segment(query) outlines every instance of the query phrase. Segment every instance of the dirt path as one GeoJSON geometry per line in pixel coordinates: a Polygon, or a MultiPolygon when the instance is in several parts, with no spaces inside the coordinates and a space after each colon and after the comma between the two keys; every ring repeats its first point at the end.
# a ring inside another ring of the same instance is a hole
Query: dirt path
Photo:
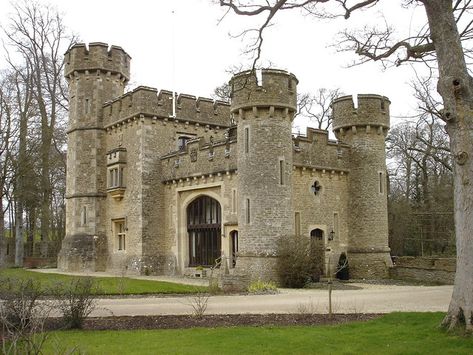
{"type": "MultiPolygon", "coordinates": [[[[333,311],[337,313],[387,313],[395,311],[446,311],[449,303],[452,291],[452,286],[409,286],[375,285],[357,284],[361,288],[357,290],[334,290],[332,298],[333,311]]],[[[208,306],[206,314],[237,314],[298,313],[302,312],[321,313],[328,313],[328,294],[326,290],[294,290],[283,289],[276,295],[247,295],[213,296],[208,299],[208,306]]],[[[187,297],[152,297],[99,299],[97,308],[91,316],[116,316],[188,314],[192,313],[193,296],[187,297]]]]}

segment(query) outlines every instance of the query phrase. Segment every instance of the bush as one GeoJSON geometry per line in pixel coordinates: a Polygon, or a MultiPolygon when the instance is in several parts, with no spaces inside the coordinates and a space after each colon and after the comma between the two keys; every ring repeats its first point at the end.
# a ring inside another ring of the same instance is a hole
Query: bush
{"type": "Polygon", "coordinates": [[[70,282],[57,284],[53,292],[57,298],[57,305],[62,314],[65,328],[73,329],[81,329],[84,321],[96,307],[96,295],[98,292],[95,282],[91,277],[73,278],[70,282]]]}
{"type": "Polygon", "coordinates": [[[277,246],[278,257],[277,270],[282,286],[292,288],[302,288],[312,280],[319,280],[321,273],[320,265],[321,255],[312,247],[309,239],[296,236],[288,236],[280,239],[277,246]]]}
{"type": "Polygon", "coordinates": [[[34,354],[39,353],[47,336],[43,333],[44,323],[48,316],[50,309],[50,305],[45,302],[38,302],[43,293],[42,287],[40,282],[30,279],[8,278],[0,278],[0,341],[2,354],[34,354]],[[6,341],[1,341],[2,336],[6,341]]]}
{"type": "Polygon", "coordinates": [[[255,281],[254,281],[249,285],[248,290],[248,292],[254,294],[268,294],[277,293],[277,287],[275,283],[270,281],[271,282],[266,282],[259,280],[255,281]]]}

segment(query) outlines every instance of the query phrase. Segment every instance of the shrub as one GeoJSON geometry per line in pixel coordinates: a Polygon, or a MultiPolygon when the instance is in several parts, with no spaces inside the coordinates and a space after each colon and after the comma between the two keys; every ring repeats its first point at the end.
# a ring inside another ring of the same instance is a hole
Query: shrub
{"type": "Polygon", "coordinates": [[[6,278],[0,278],[0,340],[2,336],[5,340],[1,342],[1,353],[8,354],[34,354],[39,353],[47,337],[46,333],[43,333],[44,323],[48,316],[51,308],[49,304],[45,302],[38,302],[43,293],[42,287],[40,282],[30,279],[6,278]]]}
{"type": "Polygon", "coordinates": [[[254,294],[266,294],[270,293],[271,294],[276,293],[278,292],[276,284],[273,282],[266,282],[259,280],[255,281],[253,281],[248,287],[248,292],[254,294]]]}
{"type": "Polygon", "coordinates": [[[80,278],[75,278],[67,283],[63,283],[57,284],[54,291],[53,291],[57,298],[57,305],[62,314],[65,327],[73,329],[81,329],[84,321],[96,307],[96,295],[98,292],[95,282],[91,277],[82,277],[80,278]]]}
{"type": "Polygon", "coordinates": [[[312,247],[309,239],[296,236],[288,236],[280,239],[277,245],[278,260],[277,263],[277,270],[282,286],[293,288],[302,288],[312,280],[319,280],[321,273],[320,266],[321,255],[312,247]]]}
{"type": "Polygon", "coordinates": [[[194,295],[190,301],[190,304],[193,310],[193,316],[197,318],[202,318],[206,312],[210,295],[206,293],[200,292],[199,292],[194,295]]]}

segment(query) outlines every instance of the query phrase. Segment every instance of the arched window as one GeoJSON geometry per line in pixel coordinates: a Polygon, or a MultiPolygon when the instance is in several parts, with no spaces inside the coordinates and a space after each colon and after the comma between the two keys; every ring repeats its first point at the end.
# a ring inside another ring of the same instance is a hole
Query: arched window
{"type": "Polygon", "coordinates": [[[215,260],[221,256],[221,208],[218,201],[208,196],[202,196],[193,201],[187,208],[187,225],[189,240],[189,266],[211,266],[215,264],[215,260]]]}
{"type": "Polygon", "coordinates": [[[232,257],[232,267],[235,267],[238,250],[238,231],[234,230],[230,232],[232,257]]]}

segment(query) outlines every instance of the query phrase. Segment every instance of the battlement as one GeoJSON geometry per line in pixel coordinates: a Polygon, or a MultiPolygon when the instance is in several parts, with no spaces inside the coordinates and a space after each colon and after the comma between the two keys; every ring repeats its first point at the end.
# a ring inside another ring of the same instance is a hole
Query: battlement
{"type": "Polygon", "coordinates": [[[295,75],[286,71],[273,69],[254,70],[245,71],[238,74],[234,75],[230,82],[232,93],[232,104],[231,109],[232,113],[237,112],[241,109],[250,109],[253,107],[273,107],[279,109],[287,109],[293,112],[297,110],[297,88],[298,80],[295,75]]]}
{"type": "Polygon", "coordinates": [[[376,127],[389,128],[389,110],[390,100],[386,97],[372,94],[357,95],[357,104],[355,105],[352,96],[344,96],[336,99],[332,102],[333,114],[333,130],[337,131],[343,128],[349,128],[359,126],[371,126],[376,127]]]}
{"type": "Polygon", "coordinates": [[[234,172],[237,168],[237,159],[238,153],[237,151],[236,140],[222,140],[214,142],[207,141],[202,137],[198,137],[187,142],[186,150],[171,152],[161,157],[162,179],[163,182],[182,179],[189,181],[199,180],[208,175],[218,177],[228,176],[229,172],[234,172]]]}
{"type": "Polygon", "coordinates": [[[87,45],[83,43],[78,43],[72,46],[65,54],[65,68],[64,73],[67,78],[75,72],[80,72],[101,70],[113,73],[114,74],[120,74],[124,77],[125,81],[128,81],[130,76],[130,60],[131,58],[121,47],[112,45],[110,48],[107,44],[99,42],[94,42],[87,45]]]}
{"type": "Polygon", "coordinates": [[[217,101],[207,98],[196,97],[192,95],[180,94],[176,97],[176,117],[172,117],[173,112],[172,103],[173,92],[166,90],[159,91],[155,88],[140,86],[133,90],[115,99],[104,104],[104,117],[105,125],[111,124],[141,114],[152,116],[159,118],[174,119],[185,121],[214,125],[218,125],[224,127],[230,125],[230,105],[222,101],[217,101]]]}

